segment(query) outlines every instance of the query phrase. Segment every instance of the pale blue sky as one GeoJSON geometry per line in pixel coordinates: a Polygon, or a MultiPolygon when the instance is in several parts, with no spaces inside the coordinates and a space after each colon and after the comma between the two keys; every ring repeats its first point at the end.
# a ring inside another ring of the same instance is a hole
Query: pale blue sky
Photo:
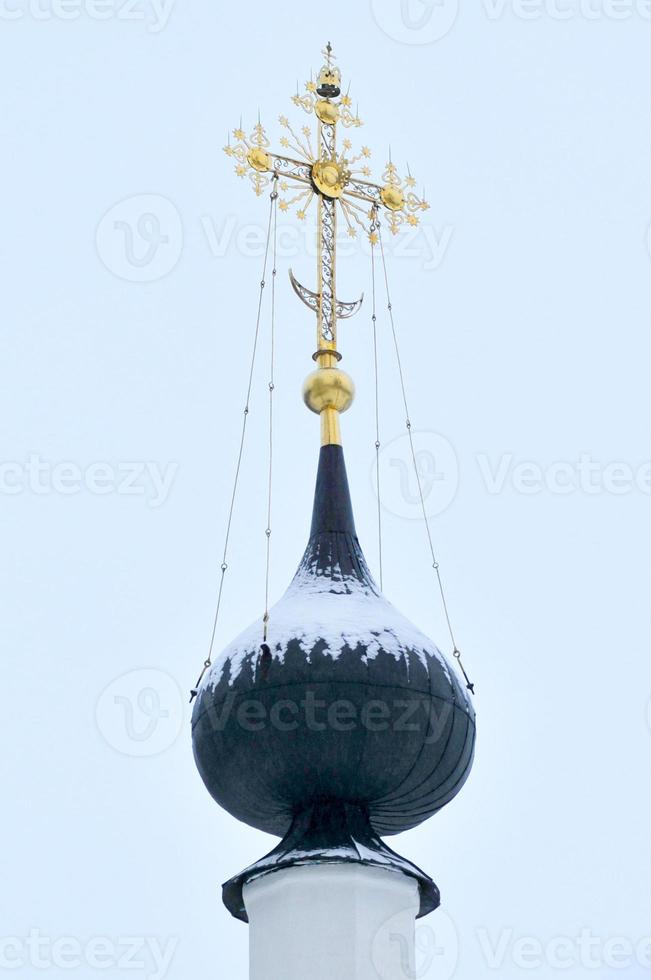
{"type": "MultiPolygon", "coordinates": [[[[267,851],[273,842],[222,813],[205,792],[191,757],[186,691],[194,682],[208,642],[260,275],[259,238],[268,206],[236,178],[221,149],[229,129],[260,114],[277,141],[279,113],[297,113],[288,100],[330,35],[366,126],[351,138],[372,148],[378,177],[387,149],[425,185],[431,205],[419,234],[388,249],[393,298],[424,474],[433,458],[438,469],[428,503],[460,644],[477,687],[478,749],[474,772],[458,799],[433,820],[390,844],[431,873],[441,888],[447,920],[427,919],[445,953],[427,961],[430,933],[421,933],[423,978],[555,977],[554,944],[569,937],[570,977],[643,977],[642,946],[614,971],[610,938],[638,944],[651,934],[649,806],[649,428],[651,152],[650,19],[643,0],[546,0],[536,3],[343,4],[285,10],[258,3],[222,5],[178,0],[172,5],[0,0],[3,172],[1,332],[2,716],[4,721],[0,949],[20,980],[44,975],[27,935],[35,930],[53,977],[245,978],[247,931],[220,905],[220,883],[267,851]],[[542,943],[540,966],[525,970],[517,938],[542,943]],[[581,929],[596,937],[597,969],[581,966],[581,929]],[[172,952],[167,970],[157,972],[152,947],[172,952]],[[142,942],[131,971],[121,941],[142,942]],[[102,970],[94,940],[107,937],[102,970]]],[[[314,277],[311,243],[284,217],[278,284],[277,442],[272,593],[281,594],[297,563],[307,536],[319,425],[299,401],[314,342],[312,319],[289,291],[288,265],[309,285],[314,277]]],[[[448,649],[423,537],[404,474],[404,426],[385,321],[382,317],[386,593],[405,614],[448,649]]],[[[262,345],[218,647],[260,614],[263,600],[266,352],[262,345]]],[[[368,302],[361,315],[342,326],[340,346],[359,392],[343,431],[360,537],[376,567],[371,346],[368,302]]],[[[341,261],[340,292],[345,300],[369,290],[369,259],[361,242],[341,261]]]]}

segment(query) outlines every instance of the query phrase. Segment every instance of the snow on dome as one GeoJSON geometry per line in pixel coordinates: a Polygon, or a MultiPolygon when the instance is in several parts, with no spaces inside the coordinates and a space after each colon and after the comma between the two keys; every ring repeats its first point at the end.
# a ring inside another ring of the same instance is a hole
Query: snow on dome
{"type": "MultiPolygon", "coordinates": [[[[324,642],[327,647],[322,652],[336,661],[345,648],[366,647],[362,660],[374,659],[382,650],[400,660],[407,651],[415,653],[426,667],[428,657],[436,657],[450,680],[448,664],[434,643],[393,606],[380,592],[370,576],[364,580],[344,575],[339,565],[332,567],[326,576],[313,561],[308,565],[303,563],[285,594],[270,612],[267,642],[273,657],[282,662],[289,643],[293,640],[299,643],[308,661],[314,648],[324,642]]],[[[263,622],[261,617],[239,635],[224,651],[204,679],[205,688],[214,688],[220,680],[226,663],[230,664],[229,685],[234,684],[248,656],[259,653],[263,635],[263,622]]]]}

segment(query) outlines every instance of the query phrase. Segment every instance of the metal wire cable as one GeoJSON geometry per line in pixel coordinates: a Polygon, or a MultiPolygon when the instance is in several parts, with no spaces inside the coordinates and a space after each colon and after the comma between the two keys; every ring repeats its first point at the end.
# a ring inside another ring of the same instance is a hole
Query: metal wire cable
{"type": "Polygon", "coordinates": [[[418,468],[409,409],[407,398],[404,374],[398,341],[389,284],[385,253],[379,219],[377,229],[386,293],[388,310],[398,369],[411,453],[426,533],[432,560],[432,566],[436,576],[445,617],[453,648],[453,655],[457,662],[466,682],[467,689],[474,695],[474,685],[470,680],[462,661],[462,656],[456,641],[439,563],[434,546],[429,519],[427,513],[421,478],[418,468]]]}
{"type": "Polygon", "coordinates": [[[271,557],[273,461],[273,399],[275,387],[275,314],[277,263],[277,184],[278,176],[274,175],[274,184],[271,196],[273,213],[273,246],[271,292],[270,358],[269,403],[269,443],[268,488],[266,543],[265,602],[263,641],[266,645],[268,633],[269,612],[270,561],[271,557]]]}
{"type": "MultiPolygon", "coordinates": [[[[380,437],[379,379],[378,360],[376,297],[376,270],[375,239],[371,237],[371,269],[372,291],[372,313],[371,318],[372,326],[374,362],[375,410],[375,442],[376,464],[378,545],[380,590],[383,591],[383,563],[382,530],[380,457],[381,442],[380,437]]],[[[372,237],[378,230],[379,226],[377,208],[373,208],[370,232],[372,237]]]]}
{"type": "Polygon", "coordinates": [[[254,372],[260,329],[263,296],[266,283],[265,279],[266,275],[274,209],[276,185],[274,183],[271,197],[263,264],[263,268],[258,300],[256,321],[241,432],[234,479],[227,520],[220,576],[215,613],[213,620],[208,654],[196,683],[190,694],[190,704],[198,694],[199,686],[203,677],[212,664],[212,656],[224,589],[225,577],[228,567],[228,553],[234,512],[244,449],[254,372]]]}

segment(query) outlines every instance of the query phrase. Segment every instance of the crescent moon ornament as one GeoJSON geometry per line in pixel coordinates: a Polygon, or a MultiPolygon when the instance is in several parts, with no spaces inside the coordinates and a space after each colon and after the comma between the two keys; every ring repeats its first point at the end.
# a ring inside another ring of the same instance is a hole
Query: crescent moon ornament
{"type": "MultiPolygon", "coordinates": [[[[296,294],[308,308],[314,312],[318,312],[320,298],[320,294],[309,289],[301,284],[294,275],[290,268],[289,275],[292,286],[296,294]]],[[[361,296],[357,301],[347,302],[336,300],[336,315],[338,319],[346,319],[356,314],[362,306],[364,295],[363,292],[361,296]]]]}

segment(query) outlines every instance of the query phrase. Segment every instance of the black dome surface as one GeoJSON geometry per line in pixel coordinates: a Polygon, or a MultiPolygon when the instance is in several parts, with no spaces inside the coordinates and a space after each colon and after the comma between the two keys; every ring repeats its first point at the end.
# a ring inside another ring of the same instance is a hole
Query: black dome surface
{"type": "Polygon", "coordinates": [[[332,445],[321,448],[311,535],[302,562],[286,594],[269,613],[268,646],[263,646],[263,621],[256,622],[225,650],[203,679],[193,711],[193,749],[199,772],[214,799],[235,817],[256,828],[283,837],[303,814],[346,804],[367,816],[373,834],[392,835],[416,826],[440,809],[459,792],[471,769],[475,740],[475,713],[455,672],[437,648],[384,598],[372,578],[356,536],[342,448],[332,445]]]}

